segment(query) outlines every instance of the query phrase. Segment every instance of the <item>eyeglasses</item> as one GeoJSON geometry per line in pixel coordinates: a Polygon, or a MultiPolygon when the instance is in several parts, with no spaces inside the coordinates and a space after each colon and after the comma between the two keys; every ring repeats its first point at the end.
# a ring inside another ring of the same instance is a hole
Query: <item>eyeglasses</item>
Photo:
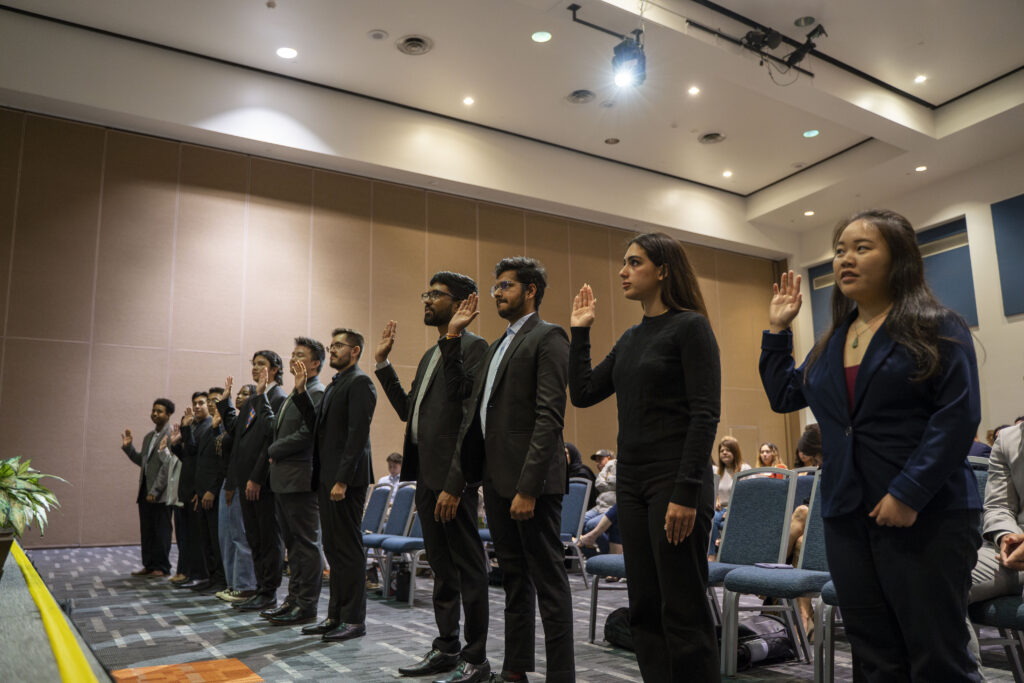
{"type": "Polygon", "coordinates": [[[454,298],[453,294],[439,290],[429,290],[421,294],[421,300],[424,302],[434,302],[445,296],[454,298]]]}
{"type": "Polygon", "coordinates": [[[513,281],[506,280],[498,282],[490,288],[490,293],[491,297],[495,297],[497,292],[500,291],[504,292],[520,283],[513,281]]]}
{"type": "Polygon", "coordinates": [[[329,346],[329,350],[333,351],[336,350],[340,350],[341,347],[349,347],[353,348],[356,346],[354,345],[342,342],[334,342],[329,346]]]}

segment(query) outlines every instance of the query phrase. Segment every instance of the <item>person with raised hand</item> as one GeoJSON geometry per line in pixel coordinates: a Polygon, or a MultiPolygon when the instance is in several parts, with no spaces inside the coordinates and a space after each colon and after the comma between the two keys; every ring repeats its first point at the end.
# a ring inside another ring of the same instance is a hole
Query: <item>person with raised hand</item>
{"type": "Polygon", "coordinates": [[[645,681],[719,681],[718,648],[712,614],[706,598],[708,572],[707,555],[715,492],[710,458],[720,412],[720,370],[719,351],[695,273],[681,244],[663,233],[647,233],[630,240],[619,274],[625,298],[642,304],[642,320],[625,332],[602,362],[592,368],[589,331],[596,317],[597,301],[590,286],[584,284],[572,302],[569,386],[572,404],[585,409],[615,394],[618,408],[617,507],[628,583],[630,623],[640,671],[645,681]]]}
{"type": "Polygon", "coordinates": [[[967,595],[980,541],[980,501],[974,476],[965,458],[981,418],[977,365],[970,333],[962,318],[939,303],[925,282],[923,262],[912,225],[902,216],[888,210],[864,210],[839,223],[833,233],[833,287],[830,324],[799,368],[794,365],[791,325],[802,307],[801,276],[787,271],[773,287],[768,313],[769,329],[763,333],[759,372],[771,406],[778,413],[810,407],[820,426],[824,453],[820,483],[828,560],[857,674],[867,681],[980,681],[977,663],[968,651],[967,595]],[[918,619],[924,609],[930,618],[918,619]]]}

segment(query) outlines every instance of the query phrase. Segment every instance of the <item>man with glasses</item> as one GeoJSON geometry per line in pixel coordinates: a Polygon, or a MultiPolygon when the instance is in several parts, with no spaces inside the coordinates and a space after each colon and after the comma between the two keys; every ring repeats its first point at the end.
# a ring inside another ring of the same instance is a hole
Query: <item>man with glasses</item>
{"type": "MultiPolygon", "coordinates": [[[[318,406],[297,386],[294,401],[313,436],[313,459],[324,551],[331,569],[329,580],[330,593],[327,617],[319,623],[302,629],[303,635],[320,635],[323,641],[334,642],[359,637],[365,634],[366,591],[365,586],[365,554],[360,527],[368,487],[373,481],[370,439],[370,426],[376,403],[376,393],[371,379],[357,366],[364,343],[362,335],[354,330],[339,327],[332,332],[332,342],[329,348],[331,367],[337,371],[318,406]]],[[[297,374],[303,371],[302,364],[298,363],[297,374]]]]}
{"type": "MultiPolygon", "coordinates": [[[[456,453],[444,492],[458,497],[466,482],[478,480],[482,466],[483,490],[491,535],[502,572],[505,592],[505,651],[501,680],[522,681],[535,667],[534,640],[535,600],[539,603],[547,658],[547,681],[575,681],[571,600],[560,534],[562,497],[567,490],[567,466],[562,435],[566,397],[569,345],[567,334],[561,327],[541,320],[537,314],[546,286],[546,273],[541,263],[525,256],[502,259],[495,267],[496,284],[490,289],[499,315],[509,323],[504,335],[490,346],[476,374],[466,368],[458,341],[447,338],[440,343],[450,398],[454,401],[467,386],[472,386],[468,407],[458,434],[456,453]]],[[[458,336],[478,314],[476,297],[470,295],[449,322],[448,337],[458,336]]]]}
{"type": "MultiPolygon", "coordinates": [[[[394,409],[406,424],[402,461],[401,480],[417,482],[416,499],[428,558],[434,577],[433,605],[439,636],[434,639],[431,650],[418,663],[398,669],[401,675],[422,676],[456,669],[445,681],[452,683],[468,683],[489,680],[490,666],[485,656],[488,625],[487,566],[476,524],[479,490],[477,481],[461,482],[462,486],[451,493],[445,492],[455,451],[455,440],[464,415],[463,401],[449,399],[439,344],[433,344],[421,358],[409,393],[405,392],[388,357],[396,341],[397,323],[391,320],[385,327],[375,353],[376,375],[394,409]],[[460,601],[465,611],[465,647],[460,648],[460,601]]],[[[461,303],[478,292],[475,281],[464,275],[441,270],[430,279],[429,289],[420,296],[424,306],[424,324],[436,328],[439,339],[451,338],[459,345],[463,364],[474,369],[488,348],[483,338],[470,333],[450,334],[449,322],[461,303]]],[[[468,390],[459,398],[468,399],[468,390]]]]}

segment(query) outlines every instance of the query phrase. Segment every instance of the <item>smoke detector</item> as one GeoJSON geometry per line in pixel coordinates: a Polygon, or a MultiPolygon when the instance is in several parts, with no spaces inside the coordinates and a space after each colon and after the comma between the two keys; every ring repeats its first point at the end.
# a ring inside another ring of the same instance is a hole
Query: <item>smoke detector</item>
{"type": "Polygon", "coordinates": [[[412,56],[421,56],[432,50],[433,42],[430,38],[420,35],[409,35],[399,39],[396,44],[397,49],[404,54],[412,56]]]}

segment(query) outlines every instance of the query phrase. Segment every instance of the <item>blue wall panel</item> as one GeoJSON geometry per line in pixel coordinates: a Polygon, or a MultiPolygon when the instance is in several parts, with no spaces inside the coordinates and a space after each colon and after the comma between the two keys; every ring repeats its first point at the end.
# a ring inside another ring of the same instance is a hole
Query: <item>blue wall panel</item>
{"type": "Polygon", "coordinates": [[[1010,316],[1024,313],[1024,195],[1017,196],[994,204],[991,206],[996,247],[996,253],[1005,315],[1010,316]]]}

